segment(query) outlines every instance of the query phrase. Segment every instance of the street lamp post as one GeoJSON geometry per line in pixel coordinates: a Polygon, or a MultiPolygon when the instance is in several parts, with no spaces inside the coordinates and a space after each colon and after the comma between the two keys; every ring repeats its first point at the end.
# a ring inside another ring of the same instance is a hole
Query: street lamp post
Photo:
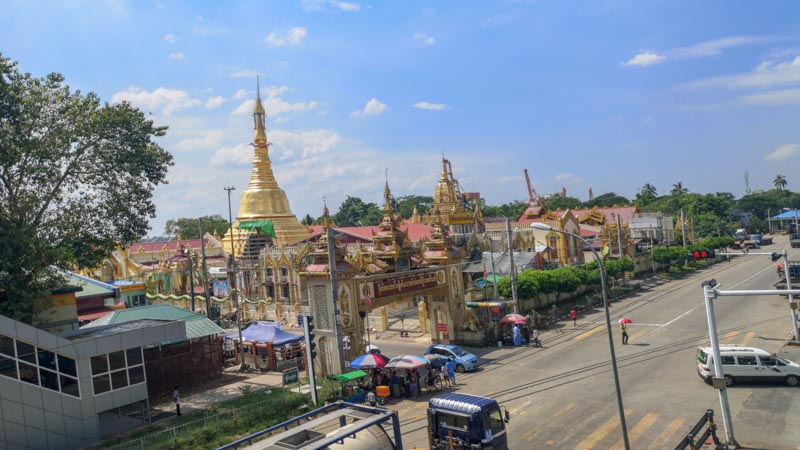
{"type": "Polygon", "coordinates": [[[191,308],[192,312],[196,312],[195,306],[194,287],[193,272],[193,268],[192,253],[188,249],[184,248],[184,253],[187,258],[188,262],[189,278],[189,287],[191,302],[191,308]]]}
{"type": "Polygon", "coordinates": [[[611,360],[612,369],[614,380],[624,446],[626,450],[630,450],[627,428],[624,411],[614,346],[611,326],[605,277],[605,271],[600,257],[592,245],[585,238],[573,233],[553,228],[542,222],[535,222],[531,224],[532,228],[560,233],[577,239],[588,245],[598,263],[600,273],[601,287],[607,330],[611,360]]]}
{"type": "MultiPolygon", "coordinates": [[[[238,289],[238,285],[236,282],[236,266],[233,234],[232,221],[231,198],[231,191],[235,190],[235,187],[224,187],[227,192],[228,197],[229,219],[229,228],[228,232],[230,236],[231,246],[231,254],[232,280],[238,289]]],[[[238,302],[238,292],[235,292],[230,286],[230,279],[229,281],[229,286],[230,294],[233,295],[234,305],[237,309],[236,316],[236,320],[239,337],[239,345],[241,361],[240,371],[245,369],[245,364],[243,350],[243,338],[241,324],[241,318],[242,312],[238,302]]]]}

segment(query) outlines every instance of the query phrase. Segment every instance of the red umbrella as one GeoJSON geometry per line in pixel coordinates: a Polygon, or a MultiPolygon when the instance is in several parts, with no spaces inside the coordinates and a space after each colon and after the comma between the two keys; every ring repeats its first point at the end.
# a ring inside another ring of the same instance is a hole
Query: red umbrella
{"type": "Polygon", "coordinates": [[[619,320],[620,325],[621,324],[629,324],[633,321],[627,318],[623,318],[619,320]]]}
{"type": "Polygon", "coordinates": [[[502,324],[525,324],[526,322],[525,317],[522,316],[518,314],[509,314],[505,316],[500,320],[501,325],[502,324]]]}

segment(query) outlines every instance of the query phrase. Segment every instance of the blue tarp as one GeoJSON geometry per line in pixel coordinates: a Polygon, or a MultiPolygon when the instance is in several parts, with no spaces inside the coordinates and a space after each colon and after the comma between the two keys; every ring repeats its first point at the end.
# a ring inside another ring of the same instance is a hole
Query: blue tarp
{"type": "Polygon", "coordinates": [[[800,210],[796,211],[794,210],[790,210],[792,211],[786,211],[778,215],[772,217],[772,219],[793,219],[795,218],[795,214],[797,214],[798,218],[800,218],[800,210]]]}
{"type": "MultiPolygon", "coordinates": [[[[278,323],[270,322],[256,321],[249,324],[242,331],[242,336],[245,341],[254,342],[252,341],[263,343],[270,342],[274,345],[281,345],[301,341],[304,337],[280,330],[278,323]]],[[[236,332],[225,336],[229,339],[239,339],[239,334],[236,332]]]]}

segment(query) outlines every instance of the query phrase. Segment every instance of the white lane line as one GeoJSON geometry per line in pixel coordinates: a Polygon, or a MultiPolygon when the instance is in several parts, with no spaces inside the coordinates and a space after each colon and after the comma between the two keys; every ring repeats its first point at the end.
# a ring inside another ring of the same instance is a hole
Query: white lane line
{"type": "Polygon", "coordinates": [[[689,314],[695,310],[696,308],[687,311],[679,316],[675,318],[663,325],[661,326],[664,327],[665,327],[669,325],[683,317],[689,314]]]}

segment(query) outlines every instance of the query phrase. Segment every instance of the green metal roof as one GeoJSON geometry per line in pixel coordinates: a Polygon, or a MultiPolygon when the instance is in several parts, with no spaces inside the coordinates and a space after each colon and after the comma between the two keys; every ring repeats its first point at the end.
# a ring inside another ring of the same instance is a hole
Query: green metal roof
{"type": "Polygon", "coordinates": [[[137,307],[115,311],[92,322],[87,326],[92,327],[129,322],[144,319],[169,320],[180,320],[185,322],[186,326],[186,335],[187,339],[191,339],[225,333],[223,329],[203,315],[199,314],[180,308],[169,305],[161,304],[163,305],[154,305],[137,307]]]}
{"type": "Polygon", "coordinates": [[[239,222],[239,229],[245,229],[250,230],[259,229],[263,232],[274,238],[276,236],[274,231],[273,222],[270,220],[244,220],[239,222]]]}
{"type": "Polygon", "coordinates": [[[361,370],[354,371],[339,375],[335,377],[336,380],[342,382],[346,382],[361,378],[367,376],[367,373],[361,370]]]}

